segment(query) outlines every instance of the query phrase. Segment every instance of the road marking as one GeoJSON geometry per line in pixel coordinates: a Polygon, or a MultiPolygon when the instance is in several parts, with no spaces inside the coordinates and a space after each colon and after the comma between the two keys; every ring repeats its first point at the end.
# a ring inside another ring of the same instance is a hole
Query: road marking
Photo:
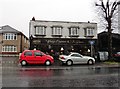
{"type": "Polygon", "coordinates": [[[0,61],[0,64],[8,64],[6,63],[11,64],[17,64],[19,62],[17,61],[0,61]]]}

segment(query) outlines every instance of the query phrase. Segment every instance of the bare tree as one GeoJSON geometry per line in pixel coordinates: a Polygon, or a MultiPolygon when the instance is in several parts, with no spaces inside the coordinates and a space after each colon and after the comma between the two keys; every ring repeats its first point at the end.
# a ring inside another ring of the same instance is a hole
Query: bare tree
{"type": "Polygon", "coordinates": [[[110,0],[107,0],[106,2],[102,0],[99,0],[99,2],[96,2],[95,5],[99,7],[99,11],[101,12],[98,12],[102,14],[100,14],[101,16],[103,21],[106,22],[105,26],[107,30],[108,34],[108,52],[109,56],[108,57],[110,61],[113,57],[112,54],[112,32],[114,29],[114,22],[113,24],[114,20],[117,10],[117,5],[118,7],[117,0],[113,0],[115,1],[111,0],[113,1],[111,3],[110,0]]]}

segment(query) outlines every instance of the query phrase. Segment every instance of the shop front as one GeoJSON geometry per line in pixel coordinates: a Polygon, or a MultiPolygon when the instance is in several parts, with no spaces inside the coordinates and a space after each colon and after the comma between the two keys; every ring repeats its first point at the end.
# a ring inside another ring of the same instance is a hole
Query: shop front
{"type": "Polygon", "coordinates": [[[93,42],[94,40],[94,44],[92,46],[92,50],[91,48],[91,44],[89,42],[92,40],[90,39],[80,39],[76,38],[78,39],[72,38],[34,38],[30,39],[30,49],[35,49],[40,50],[46,53],[50,53],[51,51],[55,53],[56,53],[56,52],[60,54],[63,53],[61,54],[66,54],[68,52],[77,52],[82,54],[83,55],[90,55],[91,53],[91,49],[93,53],[94,54],[96,50],[96,43],[97,45],[96,41],[97,43],[96,39],[92,39],[93,42]]]}

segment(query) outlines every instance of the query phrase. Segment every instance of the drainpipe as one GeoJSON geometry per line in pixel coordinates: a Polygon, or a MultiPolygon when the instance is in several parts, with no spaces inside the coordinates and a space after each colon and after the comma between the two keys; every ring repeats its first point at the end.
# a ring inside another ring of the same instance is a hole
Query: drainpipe
{"type": "Polygon", "coordinates": [[[21,37],[20,44],[20,53],[22,53],[22,33],[20,33],[21,37]]]}

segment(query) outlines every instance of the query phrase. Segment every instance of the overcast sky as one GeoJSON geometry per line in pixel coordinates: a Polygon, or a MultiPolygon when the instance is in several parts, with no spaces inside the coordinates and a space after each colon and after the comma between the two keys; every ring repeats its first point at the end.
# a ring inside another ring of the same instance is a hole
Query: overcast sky
{"type": "Polygon", "coordinates": [[[82,22],[88,22],[88,21],[92,22],[96,22],[95,17],[94,4],[94,0],[0,0],[0,26],[8,25],[22,32],[28,37],[29,27],[29,23],[33,16],[34,16],[36,20],[42,20],[59,21],[65,21],[82,22]]]}

